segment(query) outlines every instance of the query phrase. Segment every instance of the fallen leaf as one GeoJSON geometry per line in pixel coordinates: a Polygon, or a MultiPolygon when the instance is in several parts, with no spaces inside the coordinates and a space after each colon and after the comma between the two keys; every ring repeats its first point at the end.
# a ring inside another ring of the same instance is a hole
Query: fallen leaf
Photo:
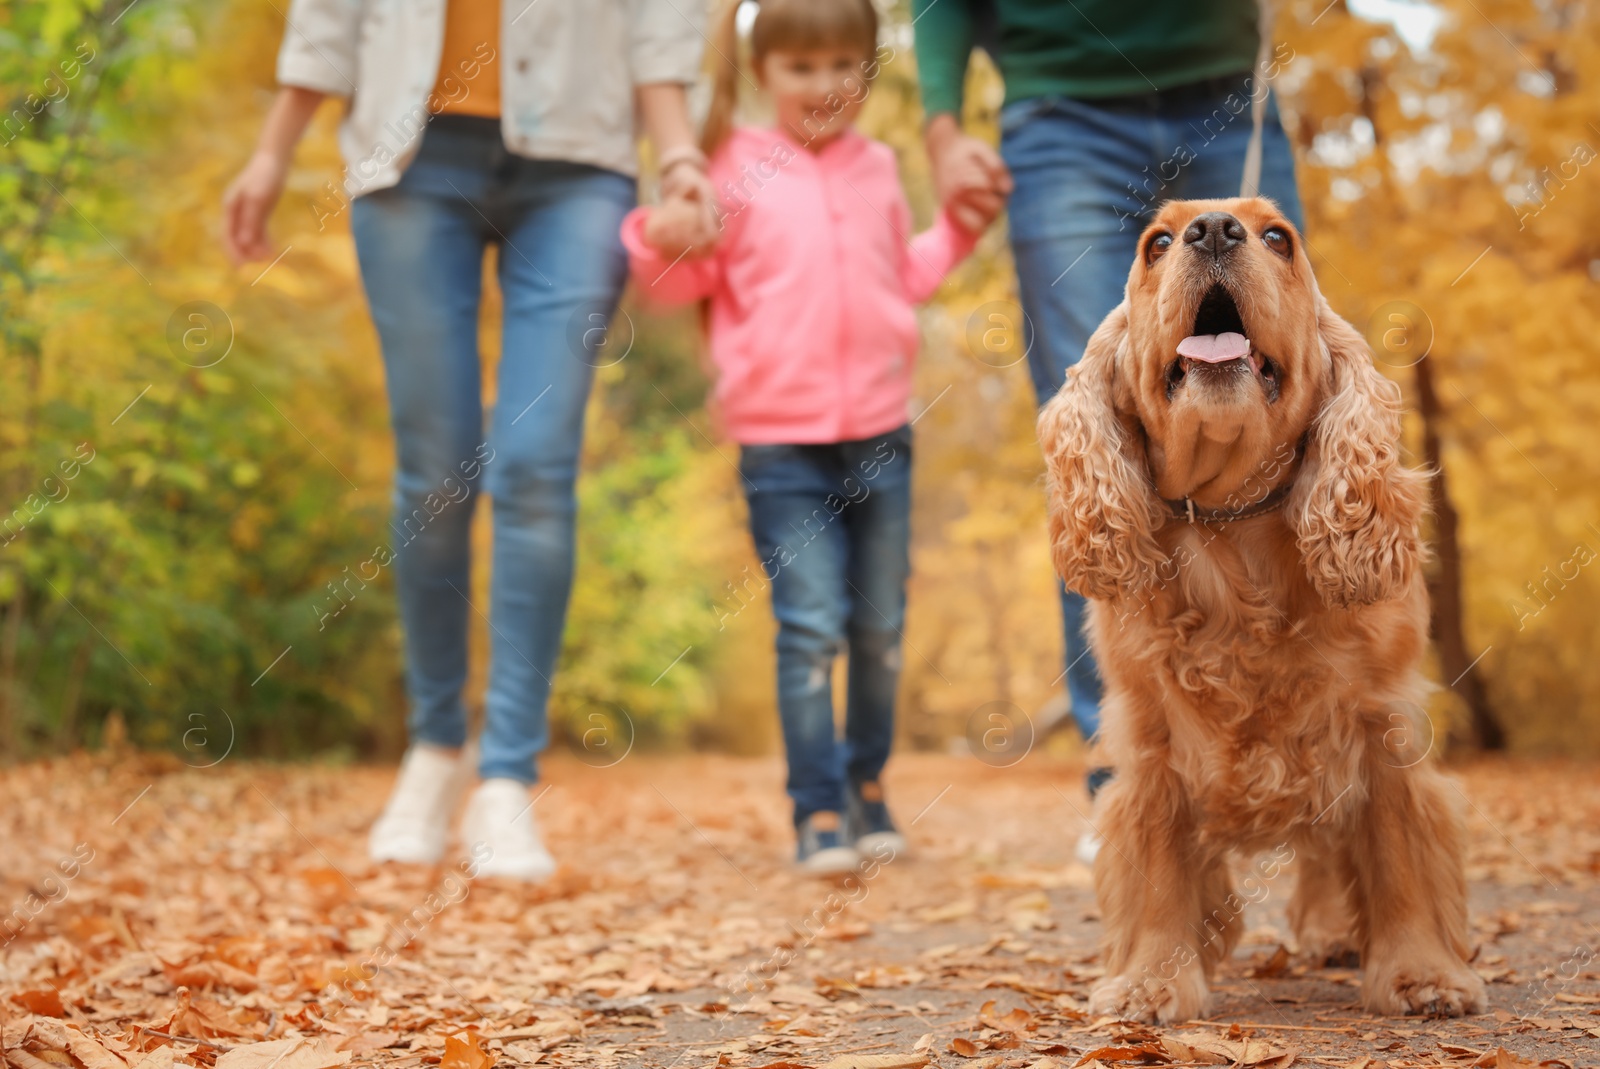
{"type": "Polygon", "coordinates": [[[966,1037],[953,1037],[948,1046],[948,1050],[963,1057],[968,1058],[976,1057],[978,1053],[978,1046],[966,1037]]]}
{"type": "Polygon", "coordinates": [[[989,1000],[983,1004],[978,1013],[979,1023],[990,1028],[1019,1035],[1037,1028],[1037,1024],[1028,1012],[1020,1008],[1015,1008],[1003,1016],[994,1015],[995,1000],[989,1000]]]}
{"type": "Polygon", "coordinates": [[[1255,978],[1273,978],[1282,975],[1288,968],[1290,961],[1290,955],[1288,950],[1281,942],[1272,954],[1265,960],[1251,968],[1250,975],[1255,978]]]}
{"type": "Polygon", "coordinates": [[[131,1069],[173,1069],[176,1052],[171,1045],[157,1047],[148,1052],[140,1059],[131,1063],[131,1069]]]}
{"type": "Polygon", "coordinates": [[[1482,1056],[1485,1052],[1477,1049],[1440,1041],[1439,1049],[1456,1057],[1466,1056],[1476,1058],[1482,1056]]]}
{"type": "Polygon", "coordinates": [[[204,1039],[251,1036],[255,1030],[234,1019],[222,1004],[202,997],[193,997],[187,989],[180,987],[178,991],[178,1005],[170,1019],[164,1025],[154,1029],[171,1035],[188,1036],[204,1039]]]}
{"type": "Polygon", "coordinates": [[[337,1049],[353,1053],[363,1053],[391,1047],[400,1041],[400,1033],[396,1031],[383,1030],[364,1031],[348,1037],[339,1043],[337,1049]]]}
{"type": "Polygon", "coordinates": [[[917,1054],[883,1054],[879,1055],[847,1054],[826,1062],[822,1069],[920,1069],[931,1060],[927,1055],[917,1054]]]}
{"type": "Polygon", "coordinates": [[[352,1056],[349,1052],[335,1051],[326,1038],[291,1037],[285,1039],[241,1045],[228,1050],[217,1057],[214,1069],[328,1069],[348,1063],[352,1056]]]}
{"type": "Polygon", "coordinates": [[[962,899],[944,906],[925,909],[918,912],[917,919],[926,923],[946,923],[964,918],[977,912],[977,902],[972,899],[962,899]]]}
{"type": "Polygon", "coordinates": [[[1493,1051],[1485,1054],[1472,1064],[1489,1069],[1536,1069],[1541,1064],[1502,1047],[1498,1047],[1493,1051]]]}
{"type": "Polygon", "coordinates": [[[202,961],[179,966],[162,964],[169,981],[176,986],[185,986],[202,989],[213,988],[227,988],[243,993],[255,991],[260,984],[254,975],[225,962],[215,961],[202,961]]]}
{"type": "Polygon", "coordinates": [[[1231,1060],[1225,1055],[1214,1052],[1202,1046],[1193,1045],[1178,1037],[1165,1037],[1162,1041],[1163,1047],[1174,1061],[1208,1064],[1228,1064],[1231,1060]]]}
{"type": "Polygon", "coordinates": [[[1202,1060],[1221,1059],[1219,1063],[1229,1063],[1240,1066],[1264,1066],[1274,1069],[1290,1064],[1298,1052],[1294,1049],[1275,1044],[1267,1040],[1231,1034],[1237,1031],[1237,1026],[1226,1035],[1197,1031],[1180,1034],[1162,1041],[1169,1044],[1174,1041],[1197,1053],[1195,1057],[1177,1060],[1202,1060]]]}
{"type": "Polygon", "coordinates": [[[64,1065],[69,1069],[74,1069],[75,1065],[70,1056],[65,1053],[49,1050],[34,1053],[24,1049],[14,1049],[6,1052],[7,1062],[15,1069],[52,1069],[56,1066],[64,1065]]]}
{"type": "Polygon", "coordinates": [[[13,994],[11,998],[35,1014],[57,1018],[65,1017],[65,1009],[58,989],[52,988],[42,988],[21,991],[13,994]]]}
{"type": "Polygon", "coordinates": [[[131,1062],[131,1069],[170,1069],[174,1066],[176,1052],[171,1045],[157,1047],[151,1050],[140,1059],[131,1062]]]}
{"type": "Polygon", "coordinates": [[[1160,1064],[1173,1060],[1166,1052],[1151,1043],[1138,1046],[1109,1046],[1098,1048],[1083,1055],[1074,1066],[1081,1066],[1090,1061],[1119,1062],[1135,1061],[1147,1064],[1160,1064]]]}
{"type": "Polygon", "coordinates": [[[127,1069],[126,1063],[120,1058],[108,1051],[93,1039],[70,1027],[65,1029],[67,1048],[71,1054],[84,1064],[87,1069],[127,1069]]]}
{"type": "Polygon", "coordinates": [[[468,1031],[463,1033],[446,1038],[440,1069],[490,1069],[495,1063],[496,1055],[483,1046],[480,1036],[475,1031],[468,1031]]]}

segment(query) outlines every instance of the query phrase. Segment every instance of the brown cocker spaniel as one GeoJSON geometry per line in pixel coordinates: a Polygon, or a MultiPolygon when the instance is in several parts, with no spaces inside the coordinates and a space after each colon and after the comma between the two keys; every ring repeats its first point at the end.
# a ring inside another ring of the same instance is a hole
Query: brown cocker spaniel
{"type": "Polygon", "coordinates": [[[1295,885],[1288,910],[1301,950],[1322,960],[1360,953],[1366,1006],[1377,1012],[1463,1014],[1483,1008],[1485,986],[1466,962],[1469,951],[1461,830],[1449,783],[1425,757],[1427,682],[1420,670],[1429,626],[1419,525],[1426,501],[1425,477],[1401,464],[1399,390],[1375,370],[1365,341],[1321,296],[1299,235],[1269,199],[1169,202],[1143,234],[1122,304],[1102,322],[1060,392],[1041,412],[1038,429],[1049,469],[1049,520],[1053,559],[1067,586],[1093,599],[1087,629],[1105,680],[1102,742],[1115,775],[1096,800],[1095,822],[1105,841],[1095,864],[1095,883],[1108,935],[1106,979],[1092,993],[1095,1011],[1149,1020],[1184,1021],[1205,1012],[1210,975],[1241,934],[1243,905],[1277,891],[1272,882],[1292,867],[1295,885]],[[1228,863],[1233,852],[1267,856],[1237,890],[1228,863]]]}

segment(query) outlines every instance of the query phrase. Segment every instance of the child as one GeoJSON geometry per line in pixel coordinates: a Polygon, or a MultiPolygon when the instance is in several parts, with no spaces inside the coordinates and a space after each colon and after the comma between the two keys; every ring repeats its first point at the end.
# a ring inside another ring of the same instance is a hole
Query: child
{"type": "Polygon", "coordinates": [[[882,860],[906,849],[887,809],[880,777],[891,747],[909,552],[911,433],[907,415],[918,336],[912,304],[927,299],[977,240],[945,216],[908,243],[911,219],[891,149],[852,130],[876,68],[877,18],[871,0],[763,0],[750,30],[753,73],[774,104],[775,126],[730,128],[739,84],[736,2],[729,6],[716,33],[721,62],[704,140],[712,183],[719,192],[721,236],[713,251],[689,247],[699,230],[693,205],[635,210],[622,226],[634,278],[647,297],[670,303],[709,299],[708,338],[716,370],[715,403],[728,434],[739,442],[752,535],[768,580],[777,624],[778,696],[801,869],[820,874],[848,872],[869,852],[882,860]],[[849,653],[845,740],[836,739],[831,679],[839,652],[849,653]]]}

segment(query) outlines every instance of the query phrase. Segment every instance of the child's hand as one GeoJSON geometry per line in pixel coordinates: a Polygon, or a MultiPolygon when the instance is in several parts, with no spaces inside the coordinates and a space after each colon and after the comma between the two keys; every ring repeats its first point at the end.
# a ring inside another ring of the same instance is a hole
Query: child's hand
{"type": "Polygon", "coordinates": [[[674,197],[651,209],[645,219],[643,240],[663,256],[676,257],[689,253],[696,256],[703,256],[710,252],[716,241],[715,230],[708,231],[705,209],[695,201],[679,197],[674,197]]]}
{"type": "Polygon", "coordinates": [[[997,184],[986,190],[963,191],[953,196],[946,207],[957,224],[972,233],[981,234],[993,223],[1005,206],[1006,194],[1002,187],[997,184]]]}

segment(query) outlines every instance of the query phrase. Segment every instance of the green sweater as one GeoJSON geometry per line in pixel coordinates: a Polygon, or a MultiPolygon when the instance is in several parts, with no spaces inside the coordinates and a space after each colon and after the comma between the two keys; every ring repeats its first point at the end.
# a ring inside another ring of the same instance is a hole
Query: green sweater
{"type": "MultiPolygon", "coordinates": [[[[993,6],[998,66],[1005,82],[1007,102],[1049,95],[1088,99],[1138,94],[1176,87],[1217,76],[1248,72],[1254,64],[1259,39],[1256,0],[985,0],[993,6]]],[[[913,0],[915,43],[925,112],[960,112],[965,75],[978,24],[973,0],[913,0]]]]}

